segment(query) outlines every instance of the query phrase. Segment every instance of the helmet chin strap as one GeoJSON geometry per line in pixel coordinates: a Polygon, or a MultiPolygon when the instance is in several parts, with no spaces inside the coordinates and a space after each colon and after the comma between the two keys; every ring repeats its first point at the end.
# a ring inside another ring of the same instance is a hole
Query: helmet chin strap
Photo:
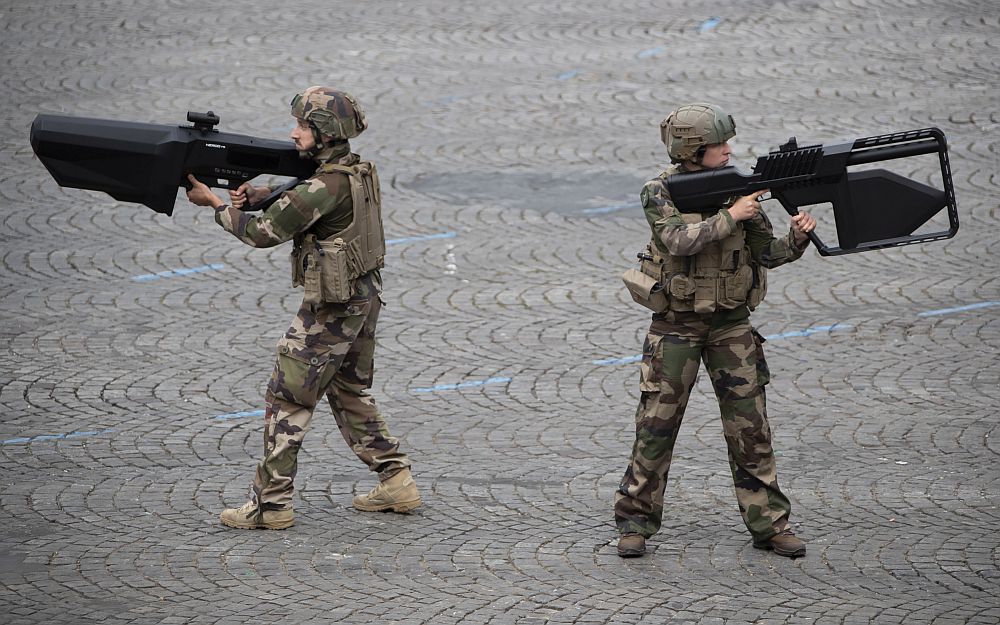
{"type": "Polygon", "coordinates": [[[314,140],[314,144],[307,152],[311,158],[315,158],[326,148],[322,135],[313,123],[309,124],[314,140]]]}

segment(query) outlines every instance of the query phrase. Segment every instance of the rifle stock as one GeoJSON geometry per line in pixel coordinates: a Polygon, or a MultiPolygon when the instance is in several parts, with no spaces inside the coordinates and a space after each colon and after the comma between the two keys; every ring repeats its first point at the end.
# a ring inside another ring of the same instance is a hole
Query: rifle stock
{"type": "MultiPolygon", "coordinates": [[[[171,215],[178,187],[191,187],[186,177],[189,173],[210,187],[235,189],[244,182],[263,174],[305,178],[314,174],[315,164],[309,159],[302,159],[292,143],[218,131],[214,127],[220,119],[211,112],[201,113],[188,112],[188,119],[193,126],[176,126],[43,114],[39,114],[31,125],[30,142],[35,154],[60,186],[101,191],[120,201],[142,204],[157,212],[171,215]]],[[[263,201],[244,210],[261,210],[274,202],[280,194],[276,192],[263,201]]]]}
{"type": "Polygon", "coordinates": [[[751,173],[745,174],[731,166],[672,175],[667,180],[668,193],[675,207],[683,213],[715,213],[733,199],[766,189],[793,216],[803,207],[825,203],[832,204],[839,246],[827,246],[814,231],[809,235],[821,255],[836,255],[951,238],[957,233],[959,224],[945,136],[938,128],[928,128],[859,139],[851,143],[798,147],[794,137],[777,150],[759,158],[751,173]],[[937,153],[944,187],[937,189],[885,170],[847,171],[850,166],[937,153]],[[920,235],[913,233],[944,208],[948,209],[949,229],[920,235]]]}

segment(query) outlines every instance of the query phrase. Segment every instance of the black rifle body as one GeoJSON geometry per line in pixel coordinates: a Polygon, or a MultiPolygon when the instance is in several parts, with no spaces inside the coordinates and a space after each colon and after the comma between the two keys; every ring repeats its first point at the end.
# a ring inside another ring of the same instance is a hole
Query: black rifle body
{"type": "Polygon", "coordinates": [[[177,126],[43,114],[37,115],[30,129],[30,142],[35,153],[60,186],[102,191],[123,202],[140,203],[159,213],[172,214],[178,187],[190,188],[187,174],[194,174],[197,179],[211,187],[235,189],[242,183],[264,174],[291,177],[297,179],[248,210],[264,208],[299,179],[310,177],[317,169],[312,159],[301,159],[293,143],[218,131],[213,126],[219,119],[211,113],[189,113],[188,119],[195,122],[193,126],[177,126]]]}
{"type": "Polygon", "coordinates": [[[859,139],[851,143],[798,147],[793,138],[778,150],[758,158],[752,173],[746,174],[731,166],[680,173],[667,178],[668,193],[674,206],[682,213],[715,213],[736,198],[768,189],[790,215],[795,215],[800,207],[832,203],[840,247],[826,247],[814,232],[810,236],[822,255],[840,254],[948,238],[958,231],[958,219],[945,138],[939,129],[932,128],[859,139]],[[944,189],[937,189],[884,170],[847,171],[850,166],[935,153],[939,155],[944,189]],[[911,234],[943,208],[948,208],[949,230],[918,235],[911,234]]]}

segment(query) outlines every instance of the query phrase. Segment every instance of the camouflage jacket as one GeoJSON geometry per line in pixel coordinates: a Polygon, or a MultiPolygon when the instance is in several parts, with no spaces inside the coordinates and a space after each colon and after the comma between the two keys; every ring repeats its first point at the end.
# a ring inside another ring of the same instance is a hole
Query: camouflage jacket
{"type": "MultiPolygon", "coordinates": [[[[258,215],[236,209],[230,206],[224,206],[214,214],[216,222],[229,232],[248,245],[261,248],[276,246],[300,234],[313,233],[320,239],[327,238],[349,226],[353,218],[353,205],[349,178],[346,174],[339,172],[322,173],[318,172],[284,194],[262,214],[258,215]]],[[[351,153],[349,144],[345,142],[322,151],[316,159],[318,165],[329,162],[349,166],[360,162],[359,155],[351,153]]]]}
{"type": "Polygon", "coordinates": [[[754,262],[766,268],[773,268],[795,260],[801,257],[808,243],[800,247],[796,245],[791,228],[786,236],[779,238],[774,237],[772,225],[764,212],[760,211],[756,218],[736,223],[727,210],[721,210],[705,219],[693,224],[686,223],[670,200],[666,183],[667,178],[672,175],[683,175],[679,165],[672,165],[658,177],[647,182],[642,189],[640,197],[645,214],[652,231],[652,241],[661,255],[690,256],[697,254],[709,243],[729,237],[739,228],[743,228],[747,244],[754,262]]]}

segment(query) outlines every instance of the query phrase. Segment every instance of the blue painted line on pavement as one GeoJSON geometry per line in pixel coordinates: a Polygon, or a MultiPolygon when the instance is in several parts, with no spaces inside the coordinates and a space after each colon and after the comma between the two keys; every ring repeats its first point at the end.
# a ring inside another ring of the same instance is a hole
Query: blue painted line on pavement
{"type": "Polygon", "coordinates": [[[667,50],[666,46],[659,46],[653,48],[647,49],[639,52],[636,56],[640,59],[644,59],[653,57],[667,50]]]}
{"type": "Polygon", "coordinates": [[[177,277],[223,269],[225,265],[221,263],[215,263],[199,267],[170,269],[154,274],[148,274],[133,276],[131,279],[138,282],[145,282],[160,279],[177,277]]]}
{"type": "Polygon", "coordinates": [[[985,302],[950,308],[927,311],[918,313],[918,316],[922,317],[942,315],[986,308],[997,306],[1000,306],[1000,301],[988,301],[990,302],[985,302]]]}
{"type": "Polygon", "coordinates": [[[558,80],[563,81],[571,79],[577,76],[581,73],[580,70],[574,70],[576,69],[572,70],[566,71],[559,74],[555,77],[558,80]]]}
{"type": "Polygon", "coordinates": [[[453,238],[457,236],[455,232],[445,232],[443,233],[431,234],[427,235],[415,236],[386,240],[386,244],[389,245],[438,239],[453,238]]]}
{"type": "Polygon", "coordinates": [[[49,434],[14,438],[0,441],[2,445],[26,444],[30,443],[75,438],[90,437],[97,436],[115,431],[114,429],[104,429],[106,430],[84,431],[77,431],[66,434],[49,434]]]}
{"type": "Polygon", "coordinates": [[[465,382],[452,384],[444,384],[431,387],[414,388],[412,392],[425,393],[477,387],[486,385],[508,383],[513,379],[509,377],[493,377],[486,380],[465,382]]]}
{"type": "Polygon", "coordinates": [[[212,419],[219,420],[227,420],[251,417],[263,416],[266,412],[263,410],[254,410],[252,411],[245,411],[223,414],[217,415],[212,419]]]}
{"type": "Polygon", "coordinates": [[[834,324],[829,326],[818,326],[799,331],[795,331],[764,336],[765,340],[778,340],[786,338],[803,337],[809,336],[813,334],[832,332],[836,330],[852,328],[850,324],[834,324]]]}
{"type": "Polygon", "coordinates": [[[713,17],[707,20],[706,20],[699,25],[698,30],[699,33],[704,33],[709,31],[713,29],[721,23],[722,19],[717,17],[713,17]]]}
{"type": "Polygon", "coordinates": [[[635,363],[641,361],[642,357],[641,355],[636,355],[623,358],[613,358],[596,360],[592,361],[592,364],[597,365],[615,365],[635,363]]]}

